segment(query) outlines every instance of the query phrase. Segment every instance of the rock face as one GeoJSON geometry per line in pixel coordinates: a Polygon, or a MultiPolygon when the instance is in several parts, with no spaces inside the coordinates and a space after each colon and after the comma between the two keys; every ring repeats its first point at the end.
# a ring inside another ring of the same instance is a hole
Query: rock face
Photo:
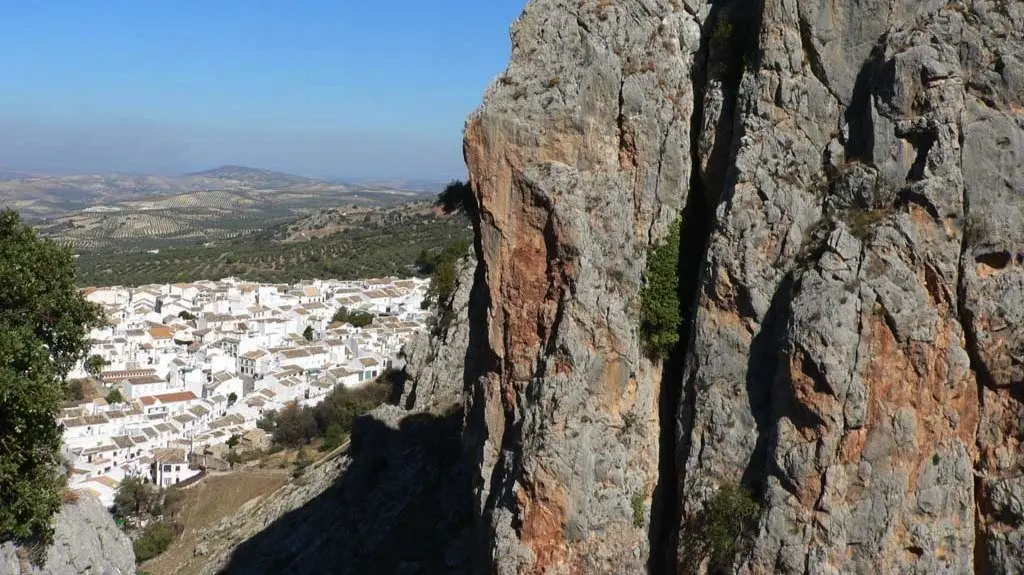
{"type": "Polygon", "coordinates": [[[462,403],[464,390],[463,377],[467,365],[472,365],[473,359],[468,357],[470,326],[468,321],[471,297],[477,264],[475,257],[470,256],[459,262],[455,288],[450,302],[440,302],[450,310],[452,320],[446,328],[437,332],[423,332],[405,346],[404,352],[407,364],[405,371],[407,377],[398,404],[410,410],[443,410],[462,403]]]}
{"type": "Polygon", "coordinates": [[[130,575],[136,574],[135,559],[131,541],[115,524],[110,514],[96,498],[82,494],[77,502],[64,505],[57,517],[53,544],[46,551],[43,566],[31,564],[24,549],[20,549],[9,543],[0,545],[0,573],[16,575],[130,575]]]}
{"type": "Polygon", "coordinates": [[[533,0],[514,27],[512,61],[466,125],[465,154],[475,195],[476,264],[466,264],[452,306],[458,319],[439,335],[410,345],[403,408],[384,408],[362,421],[344,470],[291,521],[286,515],[235,552],[229,571],[313,572],[329,564],[344,572],[453,573],[1021,573],[1024,566],[1024,3],[1004,0],[716,0],[533,0]],[[666,238],[674,221],[680,221],[680,345],[666,360],[648,358],[639,328],[647,257],[666,238]]]}
{"type": "Polygon", "coordinates": [[[1024,566],[1024,476],[1021,459],[1024,377],[1024,3],[873,0],[858,2],[778,1],[534,0],[513,29],[513,59],[467,124],[465,151],[479,205],[477,246],[486,313],[475,343],[484,349],[468,379],[465,441],[479,471],[477,501],[486,568],[501,573],[538,573],[733,570],[750,573],[909,572],[1019,572],[1024,566]],[[676,218],[682,218],[683,346],[663,367],[644,358],[637,328],[645,258],[676,218]],[[708,550],[684,530],[701,521],[720,489],[739,480],[760,500],[761,516],[726,563],[707,563],[708,550]]]}

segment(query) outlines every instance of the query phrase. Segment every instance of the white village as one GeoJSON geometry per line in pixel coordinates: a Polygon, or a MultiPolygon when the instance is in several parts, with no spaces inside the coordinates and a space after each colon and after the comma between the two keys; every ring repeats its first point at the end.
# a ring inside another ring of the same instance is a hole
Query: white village
{"type": "Polygon", "coordinates": [[[136,477],[166,487],[197,479],[210,466],[220,465],[230,439],[249,449],[265,449],[270,439],[256,424],[267,413],[289,405],[314,406],[338,385],[352,388],[367,384],[397,364],[403,344],[424,328],[430,313],[420,309],[430,280],[388,278],[353,281],[319,280],[290,285],[249,283],[231,278],[193,283],[85,289],[86,299],[104,308],[108,322],[90,332],[92,367],[81,361],[68,378],[94,377],[104,394],[61,412],[59,421],[63,427],[64,457],[70,465],[69,488],[91,492],[110,507],[118,486],[126,477],[136,477]],[[351,314],[373,319],[360,328],[341,320],[351,314]]]}

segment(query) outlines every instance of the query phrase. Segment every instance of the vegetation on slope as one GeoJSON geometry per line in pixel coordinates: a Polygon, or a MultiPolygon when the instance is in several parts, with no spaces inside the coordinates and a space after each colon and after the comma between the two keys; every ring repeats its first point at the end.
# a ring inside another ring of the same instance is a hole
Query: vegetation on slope
{"type": "Polygon", "coordinates": [[[215,280],[231,276],[253,281],[272,283],[287,283],[314,278],[356,279],[389,275],[409,276],[416,271],[416,256],[427,246],[442,246],[465,240],[471,235],[467,221],[460,217],[439,217],[424,215],[409,219],[401,224],[371,221],[339,233],[302,242],[282,243],[275,240],[272,233],[251,234],[219,245],[176,247],[161,250],[158,254],[142,252],[112,254],[108,252],[83,252],[78,259],[81,285],[140,285],[150,283],[184,282],[205,279],[215,280]]]}
{"type": "Polygon", "coordinates": [[[366,413],[388,401],[393,391],[392,372],[387,372],[375,381],[356,388],[350,389],[340,386],[331,391],[323,401],[314,407],[297,407],[294,403],[278,412],[268,412],[259,423],[259,427],[271,433],[275,445],[282,447],[296,448],[304,446],[317,439],[325,439],[338,443],[341,436],[350,433],[355,418],[366,413]]]}
{"type": "Polygon", "coordinates": [[[0,540],[47,541],[53,536],[52,517],[61,505],[65,479],[60,467],[61,431],[54,419],[65,397],[64,379],[73,364],[84,356],[88,348],[86,337],[88,328],[100,320],[98,309],[85,301],[75,286],[75,271],[71,253],[51,241],[39,238],[35,231],[22,223],[17,213],[5,209],[0,214],[0,503],[0,540]]]}

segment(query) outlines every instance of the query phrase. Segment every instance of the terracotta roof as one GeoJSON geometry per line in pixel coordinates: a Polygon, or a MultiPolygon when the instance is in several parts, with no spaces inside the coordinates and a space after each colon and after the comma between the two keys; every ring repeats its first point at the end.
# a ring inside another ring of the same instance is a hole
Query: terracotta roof
{"type": "Polygon", "coordinates": [[[164,394],[153,396],[162,403],[174,403],[199,399],[193,392],[189,391],[187,392],[180,392],[164,394]]]}

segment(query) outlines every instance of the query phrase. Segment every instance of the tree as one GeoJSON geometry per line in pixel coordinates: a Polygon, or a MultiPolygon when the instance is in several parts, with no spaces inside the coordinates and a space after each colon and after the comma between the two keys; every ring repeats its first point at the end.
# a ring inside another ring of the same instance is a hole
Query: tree
{"type": "Polygon", "coordinates": [[[321,445],[320,450],[325,452],[330,451],[340,446],[344,440],[344,431],[339,423],[331,423],[327,428],[325,433],[323,442],[321,445]]]}
{"type": "Polygon", "coordinates": [[[151,514],[159,505],[160,495],[153,486],[136,477],[127,477],[118,485],[114,500],[114,516],[124,519],[134,519],[151,514]]]}
{"type": "Polygon", "coordinates": [[[678,271],[680,239],[680,222],[676,221],[672,226],[665,243],[651,250],[648,256],[647,269],[647,283],[641,292],[641,334],[648,353],[654,358],[664,358],[675,346],[679,340],[679,329],[681,318],[678,271]]]}
{"type": "Polygon", "coordinates": [[[178,315],[179,318],[187,321],[191,321],[196,319],[195,315],[186,310],[182,310],[178,315]]]}
{"type": "Polygon", "coordinates": [[[277,413],[273,435],[274,441],[284,446],[297,447],[307,443],[318,434],[318,425],[311,409],[298,407],[293,403],[277,413]]]}
{"type": "Polygon", "coordinates": [[[70,402],[75,402],[83,400],[85,397],[85,386],[83,380],[75,380],[68,382],[65,395],[65,399],[70,402]]]}
{"type": "Polygon", "coordinates": [[[275,410],[271,410],[264,413],[262,417],[257,422],[257,428],[270,433],[274,432],[276,425],[277,413],[275,410]]]}
{"type": "Polygon", "coordinates": [[[350,312],[347,308],[341,306],[332,318],[331,323],[347,323],[357,328],[361,328],[371,325],[375,315],[362,311],[358,310],[350,312]]]}
{"type": "Polygon", "coordinates": [[[441,208],[446,214],[450,214],[461,211],[469,215],[476,213],[476,200],[471,186],[467,183],[460,180],[453,180],[445,187],[439,195],[435,205],[441,208]]]}
{"type": "Polygon", "coordinates": [[[122,403],[125,401],[119,389],[115,388],[110,391],[105,398],[108,404],[117,404],[122,403]]]}
{"type": "Polygon", "coordinates": [[[302,335],[306,341],[312,341],[314,336],[314,331],[312,326],[307,326],[303,332],[302,335]]]}
{"type": "Polygon", "coordinates": [[[241,455],[232,448],[225,456],[225,461],[229,464],[232,469],[243,461],[243,459],[241,455]]]}
{"type": "Polygon", "coordinates": [[[236,393],[234,392],[229,393],[229,394],[227,398],[227,402],[229,406],[230,406],[234,405],[237,401],[238,397],[236,393]]]}
{"type": "Polygon", "coordinates": [[[232,434],[229,438],[225,443],[230,449],[234,449],[240,442],[240,437],[236,434],[232,434]]]}
{"type": "Polygon", "coordinates": [[[300,449],[294,462],[293,477],[297,478],[303,475],[312,462],[304,448],[300,449]]]}
{"type": "Polygon", "coordinates": [[[109,365],[109,362],[99,355],[93,354],[88,357],[84,362],[84,368],[87,373],[94,378],[99,376],[105,366],[109,365]]]}
{"type": "Polygon", "coordinates": [[[0,530],[0,540],[49,541],[52,537],[52,516],[61,506],[65,480],[60,468],[61,430],[54,419],[65,396],[64,379],[74,365],[84,357],[89,347],[86,337],[89,329],[100,324],[102,315],[98,307],[87,302],[75,286],[75,264],[70,250],[38,236],[32,228],[23,224],[15,211],[7,209],[0,212],[0,423],[0,530]]]}

